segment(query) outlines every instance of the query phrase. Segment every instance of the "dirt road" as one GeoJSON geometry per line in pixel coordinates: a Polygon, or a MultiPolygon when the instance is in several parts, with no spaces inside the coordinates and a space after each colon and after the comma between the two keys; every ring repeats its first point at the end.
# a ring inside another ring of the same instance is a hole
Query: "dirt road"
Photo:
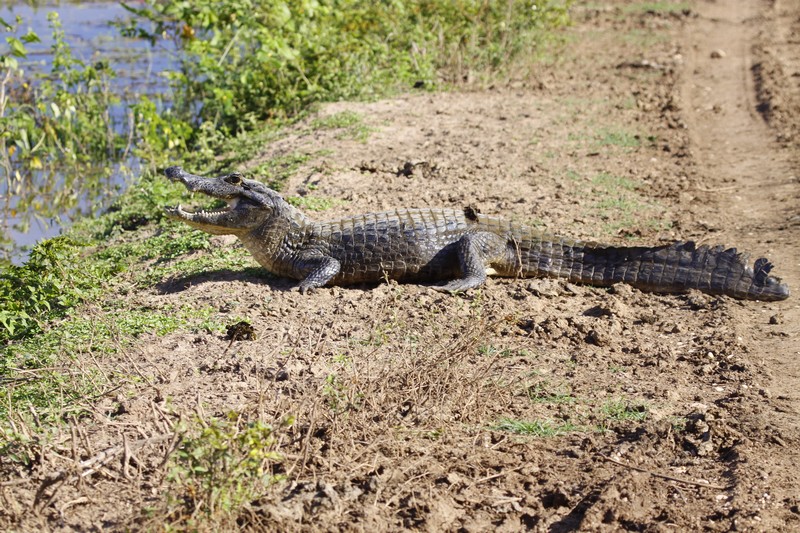
{"type": "MultiPolygon", "coordinates": [[[[325,217],[395,207],[478,205],[482,210],[573,237],[621,243],[661,243],[678,239],[730,245],[770,258],[795,295],[781,303],[742,302],[699,294],[654,296],[621,286],[606,290],[547,280],[492,280],[481,290],[459,298],[414,285],[322,289],[302,297],[284,280],[267,280],[236,270],[168,280],[132,298],[152,308],[209,307],[230,322],[245,319],[255,327],[256,341],[232,341],[209,332],[154,335],[102,364],[115,369],[135,367],[137,375],[114,397],[96,399],[93,419],[82,421],[72,442],[82,459],[127,442],[123,461],[112,461],[85,482],[48,482],[45,466],[0,490],[13,526],[81,529],[149,525],[168,519],[184,524],[202,497],[203,484],[176,484],[167,473],[171,431],[190,420],[233,419],[270,423],[275,429],[273,474],[287,477],[234,515],[229,525],[288,530],[523,530],[774,531],[800,528],[798,447],[800,240],[798,2],[733,0],[647,3],[623,0],[574,6],[575,23],[558,53],[496,86],[442,94],[414,93],[381,102],[331,104],[256,155],[251,164],[291,153],[312,155],[286,188],[325,217]]],[[[233,241],[220,237],[217,246],[234,246],[233,241]]],[[[44,462],[55,470],[62,456],[44,462]]]]}

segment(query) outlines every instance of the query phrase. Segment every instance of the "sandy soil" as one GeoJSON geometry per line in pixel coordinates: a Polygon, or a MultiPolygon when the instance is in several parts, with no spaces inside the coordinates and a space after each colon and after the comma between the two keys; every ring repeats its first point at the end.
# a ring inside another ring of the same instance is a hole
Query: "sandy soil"
{"type": "MultiPolygon", "coordinates": [[[[243,317],[255,327],[256,340],[233,341],[208,333],[151,336],[104,365],[134,369],[139,378],[93,403],[95,415],[72,427],[72,453],[85,460],[116,446],[128,448],[83,478],[53,475],[70,461],[51,456],[32,472],[18,472],[0,487],[0,525],[21,529],[157,528],[168,489],[163,460],[173,451],[170,433],[185,420],[237,414],[244,420],[262,420],[277,427],[275,449],[283,458],[273,472],[289,477],[247,507],[237,526],[286,530],[497,530],[774,531],[800,528],[798,405],[800,392],[797,295],[781,303],[743,302],[699,294],[655,295],[620,286],[607,290],[547,280],[491,280],[485,288],[460,297],[440,294],[422,286],[389,283],[375,287],[327,288],[302,296],[285,280],[266,280],[234,270],[166,282],[130,297],[157,309],[171,305],[213,306],[233,322],[243,317]],[[512,433],[502,426],[508,420],[544,422],[558,434],[542,437],[512,433]],[[296,420],[290,427],[280,425],[291,414],[296,420]]],[[[800,105],[799,5],[793,0],[697,0],[684,12],[648,11],[632,0],[578,5],[564,51],[529,77],[480,90],[438,94],[416,93],[380,102],[332,104],[253,157],[252,163],[294,152],[315,154],[290,181],[286,194],[337,200],[319,216],[329,217],[400,206],[479,206],[482,210],[574,237],[624,243],[659,243],[679,239],[733,245],[771,259],[795,293],[800,289],[800,178],[797,173],[800,105]],[[365,141],[341,129],[311,129],[311,121],[345,111],[359,113],[370,130],[365,141]]],[[[191,500],[192,494],[172,494],[173,500],[191,500]]],[[[233,246],[228,238],[214,238],[219,246],[233,246]]]]}

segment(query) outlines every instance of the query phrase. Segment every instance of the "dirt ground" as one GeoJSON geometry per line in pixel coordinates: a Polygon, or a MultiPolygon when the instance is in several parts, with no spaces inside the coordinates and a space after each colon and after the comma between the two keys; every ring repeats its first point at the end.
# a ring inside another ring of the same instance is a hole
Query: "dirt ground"
{"type": "MultiPolygon", "coordinates": [[[[273,530],[573,531],[800,530],[800,393],[799,334],[800,243],[800,4],[795,0],[697,0],[684,10],[623,0],[577,4],[563,51],[522,79],[479,90],[438,94],[414,93],[381,102],[331,104],[252,158],[252,163],[297,152],[314,154],[289,182],[286,194],[334,200],[330,208],[312,215],[326,218],[394,207],[478,205],[483,213],[496,214],[572,237],[620,243],[655,244],[680,239],[733,246],[767,257],[796,294],[780,303],[741,302],[723,296],[646,294],[620,285],[608,290],[548,280],[495,280],[464,296],[444,295],[422,286],[391,283],[373,287],[326,288],[301,296],[287,280],[267,280],[233,269],[163,283],[129,297],[157,309],[171,305],[214,306],[220,314],[252,323],[257,339],[233,341],[213,333],[155,335],[101,364],[139,375],[92,405],[95,415],[72,428],[72,452],[85,459],[122,445],[128,451],[75,482],[53,477],[58,459],[2,483],[0,526],[22,530],[160,528],[158,511],[169,489],[163,469],[178,421],[236,413],[244,420],[261,420],[276,427],[274,474],[286,476],[238,517],[237,526],[273,530]],[[363,116],[363,136],[341,128],[311,128],[311,123],[346,111],[363,116]],[[517,432],[521,421],[551,432],[544,436],[517,432]]],[[[218,246],[233,246],[231,239],[214,237],[218,246]]]]}

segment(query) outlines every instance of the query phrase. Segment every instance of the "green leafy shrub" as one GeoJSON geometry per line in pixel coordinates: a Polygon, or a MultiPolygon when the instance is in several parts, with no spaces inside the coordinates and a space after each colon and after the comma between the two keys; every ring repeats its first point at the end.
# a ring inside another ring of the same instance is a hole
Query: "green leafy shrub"
{"type": "Polygon", "coordinates": [[[279,2],[271,0],[234,0],[222,3],[211,0],[147,0],[144,8],[125,7],[135,16],[125,33],[157,41],[163,35],[170,36],[184,53],[180,71],[171,73],[179,116],[192,117],[196,123],[210,122],[229,133],[250,129],[266,117],[297,113],[312,102],[380,94],[388,88],[437,85],[442,80],[457,81],[473,70],[501,71],[513,58],[532,50],[550,35],[551,29],[567,22],[567,1],[542,1],[418,0],[379,2],[364,0],[303,0],[279,2]],[[143,28],[146,21],[152,24],[151,30],[143,28]]]}
{"type": "Polygon", "coordinates": [[[224,524],[237,516],[242,507],[263,494],[271,484],[282,479],[272,473],[273,466],[283,460],[276,450],[276,440],[271,426],[259,421],[244,424],[235,412],[227,419],[198,420],[194,427],[184,431],[179,446],[171,458],[167,480],[171,486],[170,493],[175,495],[166,513],[173,526],[195,527],[200,519],[224,524]]]}
{"type": "Polygon", "coordinates": [[[59,315],[98,289],[104,263],[95,263],[87,269],[78,252],[80,245],[67,237],[59,237],[41,242],[33,249],[28,262],[22,266],[11,266],[0,268],[0,342],[23,337],[39,331],[43,323],[59,315]]]}

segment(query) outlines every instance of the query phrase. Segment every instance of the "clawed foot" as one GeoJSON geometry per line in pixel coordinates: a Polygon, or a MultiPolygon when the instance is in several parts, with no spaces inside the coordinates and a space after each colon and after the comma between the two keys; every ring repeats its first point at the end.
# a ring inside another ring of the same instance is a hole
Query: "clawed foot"
{"type": "Polygon", "coordinates": [[[301,282],[302,283],[298,284],[296,288],[299,290],[300,294],[304,295],[309,291],[315,289],[316,287],[315,285],[311,283],[301,282]]]}
{"type": "Polygon", "coordinates": [[[452,293],[465,292],[471,289],[480,287],[485,281],[485,279],[477,278],[463,278],[454,280],[442,285],[430,286],[435,290],[442,292],[452,293]]]}

